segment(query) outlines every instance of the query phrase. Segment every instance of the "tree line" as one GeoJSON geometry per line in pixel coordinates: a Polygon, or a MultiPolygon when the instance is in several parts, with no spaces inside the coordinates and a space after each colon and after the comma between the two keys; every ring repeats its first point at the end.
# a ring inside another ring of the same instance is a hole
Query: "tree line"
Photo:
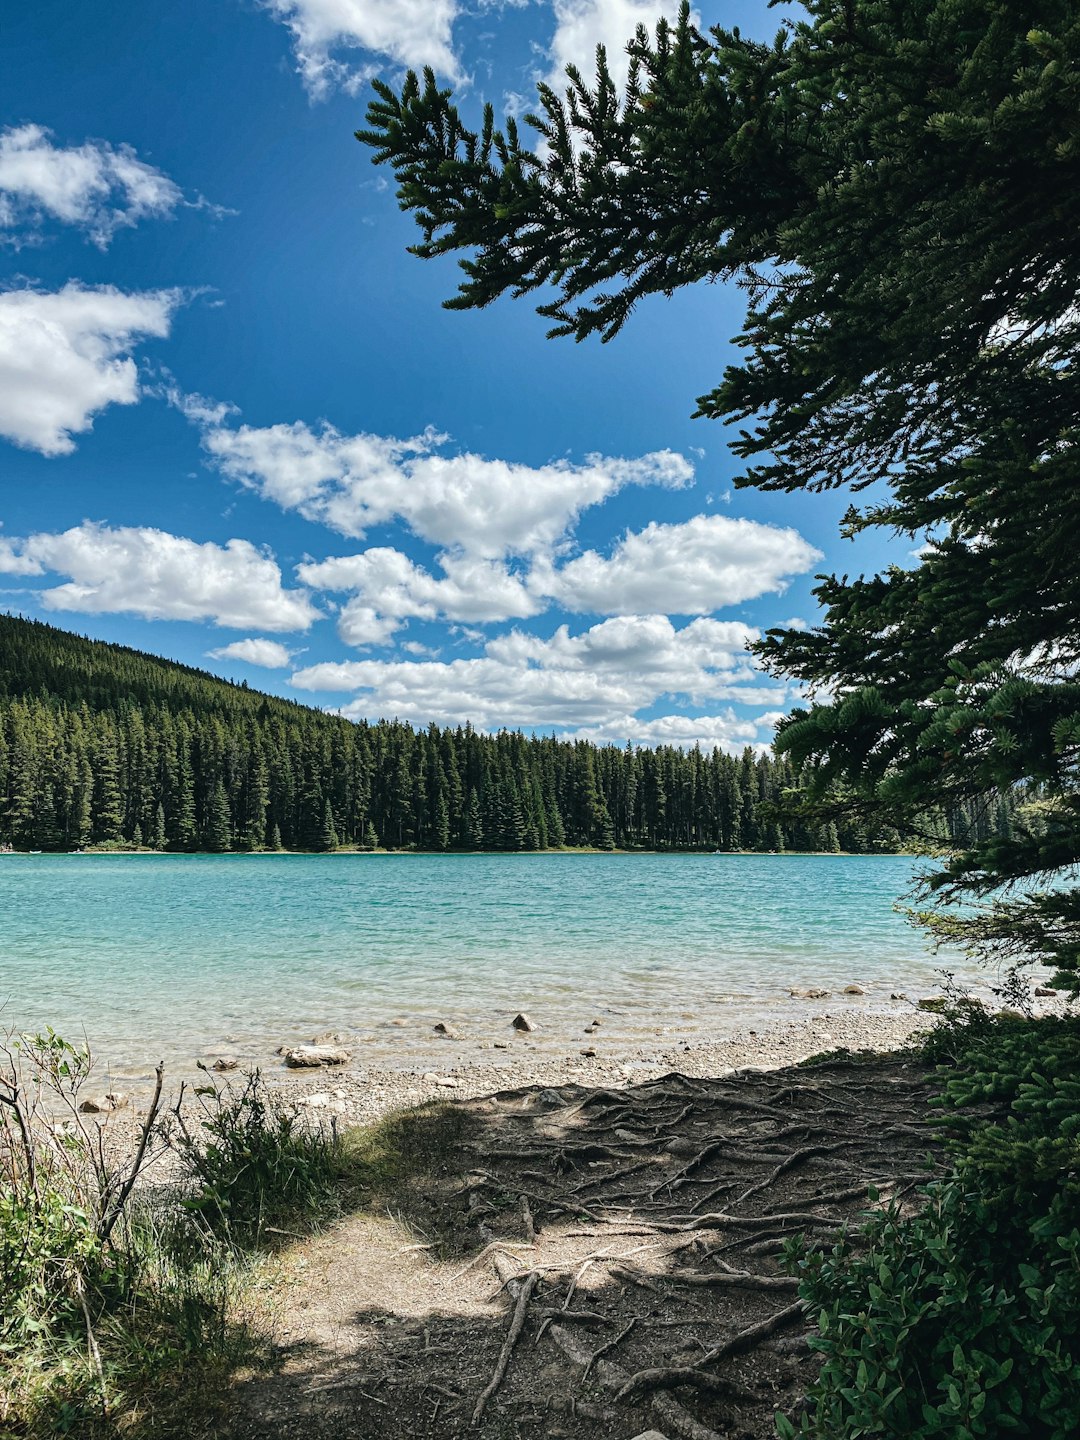
{"type": "MultiPolygon", "coordinates": [[[[886,851],[901,848],[914,837],[856,819],[779,818],[778,802],[801,786],[790,759],[747,749],[737,758],[718,750],[617,747],[517,732],[481,733],[468,726],[419,730],[397,721],[355,722],[223,681],[207,673],[14,617],[0,617],[0,842],[18,849],[61,850],[112,844],[175,851],[333,850],[339,847],[517,851],[576,846],[663,849],[886,851]]],[[[927,815],[924,837],[948,842],[974,826],[990,830],[1010,825],[1009,811],[969,809],[927,815]]]]}

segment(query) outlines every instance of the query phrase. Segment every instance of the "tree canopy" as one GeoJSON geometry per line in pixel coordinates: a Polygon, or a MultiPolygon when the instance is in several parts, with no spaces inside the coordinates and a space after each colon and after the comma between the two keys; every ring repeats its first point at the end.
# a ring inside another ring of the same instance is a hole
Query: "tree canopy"
{"type": "Polygon", "coordinates": [[[803,681],[814,698],[781,724],[777,745],[817,776],[818,817],[843,809],[906,829],[934,802],[992,805],[1017,794],[1025,801],[1009,833],[968,839],[927,880],[939,901],[993,897],[976,910],[934,910],[927,922],[987,958],[1039,958],[1078,975],[1080,904],[1071,884],[1080,855],[1080,638],[1080,542],[1075,495],[1080,417],[1077,358],[1080,328],[1080,11],[1073,0],[807,0],[804,19],[783,24],[770,44],[718,26],[699,33],[684,8],[678,24],[636,33],[626,93],[616,91],[601,50],[592,83],[570,68],[565,97],[542,85],[528,141],[512,119],[497,129],[490,106],[474,132],[432,74],[408,76],[399,93],[380,82],[359,138],[396,171],[401,206],[416,213],[421,258],[457,253],[465,276],[450,308],[483,306],[503,295],[536,295],[555,336],[614,338],[641,299],[707,279],[734,279],[747,293],[740,357],[696,411],[739,427],[731,447],[746,466],[737,484],[781,491],[847,486],[861,495],[844,520],[847,535],[874,526],[910,539],[916,556],[877,575],[820,577],[821,624],[809,632],[772,630],[757,648],[767,669],[803,681]]]}

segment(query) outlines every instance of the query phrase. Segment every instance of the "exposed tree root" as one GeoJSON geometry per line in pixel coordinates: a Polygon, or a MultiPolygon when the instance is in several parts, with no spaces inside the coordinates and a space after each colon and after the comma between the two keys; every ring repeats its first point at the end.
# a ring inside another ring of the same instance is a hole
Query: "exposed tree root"
{"type": "Polygon", "coordinates": [[[704,1370],[704,1366],[747,1351],[778,1330],[803,1317],[802,1303],[797,1301],[770,1317],[741,1331],[724,1343],[707,1352],[697,1367],[657,1367],[638,1371],[629,1379],[616,1396],[617,1400],[631,1399],[651,1390],[676,1388],[685,1385],[715,1393],[728,1393],[731,1387],[729,1382],[704,1370]]]}
{"type": "Polygon", "coordinates": [[[510,1327],[498,1358],[492,1377],[478,1399],[472,1415],[471,1422],[474,1428],[478,1426],[488,1402],[503,1382],[513,1350],[522,1332],[530,1299],[539,1279],[537,1272],[532,1271],[522,1279],[518,1293],[510,1327]]]}

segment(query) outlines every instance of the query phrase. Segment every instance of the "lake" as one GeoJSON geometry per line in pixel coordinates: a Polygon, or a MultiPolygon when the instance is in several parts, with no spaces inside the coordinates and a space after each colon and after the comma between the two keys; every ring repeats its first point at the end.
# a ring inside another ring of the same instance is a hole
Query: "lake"
{"type": "Polygon", "coordinates": [[[0,860],[0,1012],[6,1027],[34,1031],[48,1024],[71,1040],[86,1036],[117,1075],[143,1076],[160,1057],[185,1069],[199,1056],[227,1051],[265,1063],[279,1044],[330,1030],[354,1032],[366,1058],[383,1064],[449,1056],[431,1028],[438,1019],[453,1022],[468,1044],[454,1047],[454,1063],[506,1036],[512,1014],[525,1009],[539,1026],[530,1044],[564,1051],[594,1016],[602,1018],[605,1043],[714,1036],[777,1013],[794,1019],[787,987],[863,985],[864,1000],[833,995],[827,1005],[897,1009],[891,992],[932,989],[941,961],[893,908],[910,885],[917,864],[907,857],[767,855],[545,855],[3,856],[0,860]]]}

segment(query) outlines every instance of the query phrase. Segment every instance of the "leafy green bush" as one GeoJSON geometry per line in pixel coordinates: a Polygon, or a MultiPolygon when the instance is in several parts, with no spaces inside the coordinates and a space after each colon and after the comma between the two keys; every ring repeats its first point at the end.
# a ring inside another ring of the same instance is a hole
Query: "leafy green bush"
{"type": "Polygon", "coordinates": [[[845,1440],[868,1436],[963,1440],[1009,1434],[1061,1440],[1080,1434],[1080,1051],[1080,1023],[1076,1019],[996,1020],[973,1010],[930,1039],[933,1057],[950,1054],[955,1067],[942,1074],[941,1120],[955,1162],[952,1177],[926,1187],[924,1209],[909,1217],[891,1204],[828,1253],[808,1251],[800,1240],[789,1247],[788,1266],[802,1278],[801,1295],[818,1319],[819,1334],[811,1342],[824,1361],[798,1426],[780,1416],[778,1433],[845,1440]]]}
{"type": "Polygon", "coordinates": [[[237,1087],[230,1084],[198,1086],[194,1092],[201,1108],[201,1118],[194,1134],[177,1106],[178,1128],[172,1142],[195,1186],[183,1202],[188,1215],[203,1221],[210,1231],[244,1248],[259,1244],[283,1224],[298,1218],[308,1221],[335,1204],[334,1183],[339,1174],[341,1147],[336,1126],[304,1128],[294,1108],[270,1095],[257,1069],[237,1087]]]}
{"type": "Polygon", "coordinates": [[[187,1226],[188,1244],[176,1246],[175,1203],[136,1184],[149,1162],[165,1148],[158,1130],[162,1076],[132,1145],[111,1145],[79,1104],[93,1067],[92,1056],[48,1030],[44,1035],[0,1038],[0,1435],[77,1435],[81,1438],[189,1435],[188,1410],[242,1358],[252,1360],[260,1353],[260,1337],[238,1316],[244,1269],[231,1247],[202,1242],[187,1226]]]}

